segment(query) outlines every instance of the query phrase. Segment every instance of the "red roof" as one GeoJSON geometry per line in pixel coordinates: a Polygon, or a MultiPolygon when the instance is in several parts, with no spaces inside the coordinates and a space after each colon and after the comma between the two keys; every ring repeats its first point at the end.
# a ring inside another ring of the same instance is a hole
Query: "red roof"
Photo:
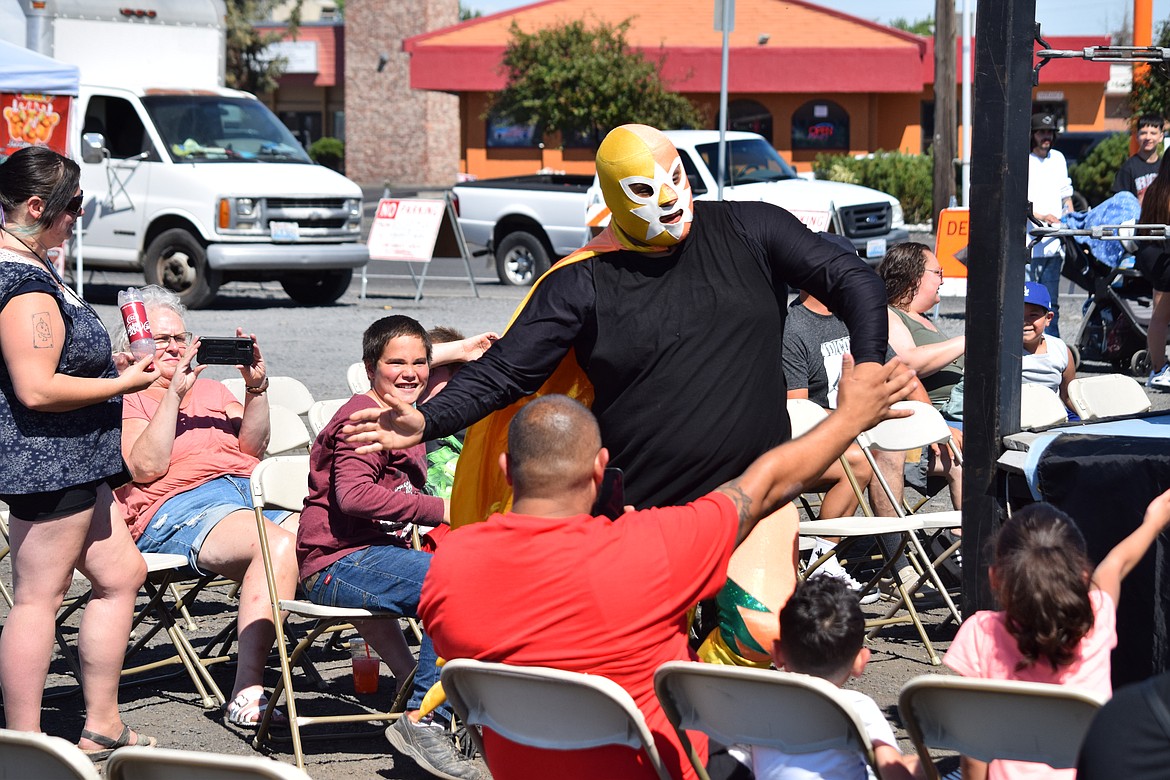
{"type": "MultiPolygon", "coordinates": [[[[1054,59],[1045,64],[1040,72],[1040,87],[1047,83],[1091,83],[1104,85],[1109,80],[1110,64],[1105,62],[1093,62],[1080,59],[1054,59]]],[[[1046,36],[1045,39],[1051,50],[1073,50],[1080,51],[1088,47],[1110,45],[1111,38],[1107,36],[1046,36]]],[[[923,84],[932,84],[934,80],[934,39],[925,39],[928,43],[923,65],[923,84]]],[[[961,40],[956,40],[956,82],[961,84],[962,74],[962,57],[961,40]]],[[[1042,48],[1037,43],[1034,48],[1037,52],[1042,48]]],[[[971,49],[974,58],[974,42],[971,49]]]]}
{"type": "MultiPolygon", "coordinates": [[[[411,87],[447,91],[494,91],[505,87],[505,78],[500,65],[513,22],[528,33],[568,21],[619,23],[630,19],[627,42],[652,60],[664,57],[663,78],[674,91],[719,92],[722,34],[715,30],[711,0],[643,0],[635,8],[626,0],[591,0],[586,11],[574,0],[547,0],[406,39],[402,47],[411,54],[411,87]]],[[[926,39],[800,0],[737,0],[735,30],[729,37],[729,90],[736,92],[807,93],[826,92],[920,92],[922,85],[922,63],[926,50],[926,39]]]]}

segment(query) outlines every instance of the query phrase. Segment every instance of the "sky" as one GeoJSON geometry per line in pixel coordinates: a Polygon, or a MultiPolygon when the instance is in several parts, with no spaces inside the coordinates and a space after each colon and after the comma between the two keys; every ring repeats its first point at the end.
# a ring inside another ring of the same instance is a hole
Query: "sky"
{"type": "MultiPolygon", "coordinates": [[[[1132,18],[1133,0],[1036,0],[1037,18],[1045,35],[1107,34],[1121,27],[1125,19],[1132,18]]],[[[885,22],[895,18],[904,18],[910,21],[933,16],[934,0],[819,0],[819,5],[864,18],[885,22]]],[[[479,10],[486,15],[528,4],[522,0],[462,0],[466,7],[479,10]]],[[[1170,16],[1170,0],[1153,0],[1154,34],[1156,38],[1158,25],[1170,16]]],[[[979,0],[968,0],[969,9],[974,14],[979,0]]],[[[956,0],[956,9],[961,12],[963,0],[956,0]]],[[[637,3],[631,3],[631,13],[636,12],[637,3]]],[[[961,20],[957,19],[956,24],[961,26],[961,20]]]]}

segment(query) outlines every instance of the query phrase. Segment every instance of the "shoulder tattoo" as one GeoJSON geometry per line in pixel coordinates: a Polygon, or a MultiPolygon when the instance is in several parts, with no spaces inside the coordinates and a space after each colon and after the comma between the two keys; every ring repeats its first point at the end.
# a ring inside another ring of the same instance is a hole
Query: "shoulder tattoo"
{"type": "Polygon", "coordinates": [[[32,314],[33,336],[33,349],[45,349],[54,347],[53,336],[49,312],[45,311],[32,314]]]}

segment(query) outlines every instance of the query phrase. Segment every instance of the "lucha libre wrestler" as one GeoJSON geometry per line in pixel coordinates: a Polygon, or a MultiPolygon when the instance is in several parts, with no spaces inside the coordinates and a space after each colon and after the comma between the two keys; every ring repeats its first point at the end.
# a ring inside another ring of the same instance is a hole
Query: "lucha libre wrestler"
{"type": "MultiPolygon", "coordinates": [[[[836,311],[849,329],[858,374],[881,367],[887,340],[884,284],[859,257],[819,238],[787,211],[767,203],[694,201],[679,153],[660,131],[644,125],[623,125],[609,132],[595,157],[600,185],[612,217],[610,225],[586,246],[555,264],[532,288],[499,341],[481,359],[464,367],[440,395],[420,406],[422,425],[374,411],[354,423],[351,438],[373,448],[400,448],[450,434],[478,421],[468,432],[452,499],[452,525],[479,521],[506,508],[510,494],[496,464],[512,414],[535,393],[563,392],[592,407],[613,465],[624,470],[627,503],[639,508],[687,503],[737,476],[762,452],[790,438],[780,351],[788,287],[805,289],[836,311]]],[[[788,596],[783,587],[753,587],[778,594],[760,600],[741,588],[725,599],[745,613],[775,610],[788,596]]],[[[776,625],[774,614],[760,620],[730,620],[724,639],[746,624],[776,625]]],[[[785,533],[790,551],[796,524],[789,522],[785,533]]],[[[796,575],[785,572],[789,592],[796,575]]]]}

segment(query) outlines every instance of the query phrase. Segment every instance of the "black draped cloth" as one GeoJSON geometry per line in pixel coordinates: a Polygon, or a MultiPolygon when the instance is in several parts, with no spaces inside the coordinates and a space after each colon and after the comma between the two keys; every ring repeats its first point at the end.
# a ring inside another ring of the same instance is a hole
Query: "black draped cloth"
{"type": "MultiPolygon", "coordinates": [[[[1162,438],[1103,436],[1065,434],[1054,440],[1046,449],[1038,465],[1039,486],[1044,499],[1066,512],[1076,521],[1086,539],[1090,560],[1095,564],[1139,525],[1151,499],[1170,488],[1170,440],[1162,438]]],[[[1112,681],[1115,688],[1170,669],[1170,541],[1163,535],[1123,582],[1117,612],[1118,645],[1112,654],[1112,681]]]]}

